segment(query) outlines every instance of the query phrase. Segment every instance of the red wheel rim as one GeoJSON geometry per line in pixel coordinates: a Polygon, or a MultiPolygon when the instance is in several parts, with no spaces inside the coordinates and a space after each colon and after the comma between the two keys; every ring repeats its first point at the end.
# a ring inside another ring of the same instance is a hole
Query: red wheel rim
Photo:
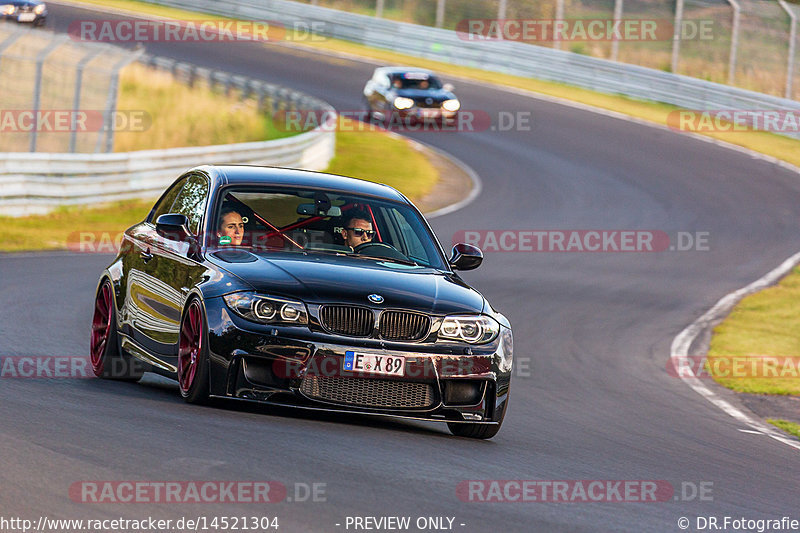
{"type": "Polygon", "coordinates": [[[202,337],[201,310],[199,304],[194,300],[190,305],[184,317],[180,332],[178,360],[178,378],[181,389],[185,394],[189,391],[193,383],[197,372],[198,360],[201,347],[202,337]]]}
{"type": "Polygon", "coordinates": [[[98,293],[95,304],[95,309],[92,321],[92,325],[90,349],[90,357],[93,370],[96,375],[100,375],[103,370],[104,362],[103,358],[109,336],[111,321],[113,315],[112,308],[113,302],[110,283],[105,282],[98,293]]]}

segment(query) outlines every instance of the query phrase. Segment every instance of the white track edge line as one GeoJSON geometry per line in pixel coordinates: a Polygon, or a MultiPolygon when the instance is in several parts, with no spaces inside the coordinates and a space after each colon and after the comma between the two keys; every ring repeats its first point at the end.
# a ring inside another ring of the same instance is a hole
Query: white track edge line
{"type": "Polygon", "coordinates": [[[452,213],[461,209],[472,203],[481,193],[483,188],[480,176],[467,164],[449,153],[427,144],[418,141],[414,141],[424,146],[428,149],[447,159],[458,167],[471,179],[472,187],[468,195],[464,198],[448,206],[443,207],[426,214],[424,218],[431,219],[452,213]]]}
{"type": "Polygon", "coordinates": [[[789,272],[800,262],[800,253],[796,253],[764,276],[744,287],[730,293],[720,299],[717,303],[678,334],[673,340],[670,350],[671,361],[675,368],[682,368],[688,375],[681,372],[677,374],[692,389],[714,405],[730,416],[753,429],[800,451],[800,442],[787,437],[771,426],[753,418],[718,395],[706,386],[697,376],[694,369],[689,365],[676,366],[676,361],[687,361],[689,348],[698,335],[712,324],[716,320],[729,313],[732,308],[744,297],[772,285],[789,272]]]}

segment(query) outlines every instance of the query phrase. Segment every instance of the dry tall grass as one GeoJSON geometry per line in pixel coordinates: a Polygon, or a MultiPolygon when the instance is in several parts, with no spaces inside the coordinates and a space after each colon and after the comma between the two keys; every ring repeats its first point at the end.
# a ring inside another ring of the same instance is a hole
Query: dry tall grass
{"type": "Polygon", "coordinates": [[[114,151],[118,152],[149,149],[212,145],[266,140],[286,136],[286,132],[279,132],[273,127],[269,116],[258,109],[257,102],[251,99],[241,101],[236,94],[226,95],[201,84],[190,87],[176,81],[170,73],[132,64],[123,71],[120,82],[120,91],[117,109],[121,112],[132,110],[145,111],[150,118],[150,124],[146,131],[122,131],[115,134],[114,151]]]}

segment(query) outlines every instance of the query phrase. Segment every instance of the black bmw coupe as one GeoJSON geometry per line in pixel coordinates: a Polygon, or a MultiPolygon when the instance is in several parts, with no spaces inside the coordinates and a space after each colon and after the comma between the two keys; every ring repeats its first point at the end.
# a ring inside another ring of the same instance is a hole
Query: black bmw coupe
{"type": "Polygon", "coordinates": [[[477,268],[483,259],[480,250],[467,244],[455,245],[448,260],[424,217],[400,192],[390,187],[356,179],[315,172],[251,166],[201,166],[186,172],[169,187],[144,220],[125,231],[119,254],[99,278],[91,330],[91,363],[96,376],[136,381],[148,370],[177,380],[182,397],[194,404],[218,397],[315,409],[446,422],[454,435],[489,439],[499,431],[507,407],[512,363],[512,334],[509,322],[455,272],[477,268]]]}

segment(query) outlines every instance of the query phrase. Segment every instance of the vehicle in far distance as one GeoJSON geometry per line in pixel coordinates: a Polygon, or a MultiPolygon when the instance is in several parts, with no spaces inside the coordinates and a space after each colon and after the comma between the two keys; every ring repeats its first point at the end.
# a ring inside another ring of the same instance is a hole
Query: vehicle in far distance
{"type": "Polygon", "coordinates": [[[422,215],[399,191],[385,185],[318,172],[251,166],[202,166],[186,172],[162,196],[144,220],[125,231],[119,254],[99,277],[91,330],[91,363],[96,376],[135,381],[147,370],[177,380],[181,394],[189,403],[203,403],[209,396],[312,409],[445,422],[454,435],[486,439],[497,434],[507,410],[512,366],[513,343],[510,322],[457,273],[477,268],[484,258],[479,248],[457,243],[448,258],[422,215]]]}
{"type": "Polygon", "coordinates": [[[46,23],[47,11],[46,4],[38,0],[0,0],[0,20],[11,20],[22,23],[30,23],[36,26],[42,26],[46,23]]]}
{"type": "Polygon", "coordinates": [[[449,121],[455,119],[462,105],[453,92],[454,88],[451,84],[444,84],[430,71],[425,69],[397,66],[376,68],[371,79],[367,82],[363,90],[368,119],[376,119],[389,122],[396,118],[403,120],[442,120],[449,121]]]}

